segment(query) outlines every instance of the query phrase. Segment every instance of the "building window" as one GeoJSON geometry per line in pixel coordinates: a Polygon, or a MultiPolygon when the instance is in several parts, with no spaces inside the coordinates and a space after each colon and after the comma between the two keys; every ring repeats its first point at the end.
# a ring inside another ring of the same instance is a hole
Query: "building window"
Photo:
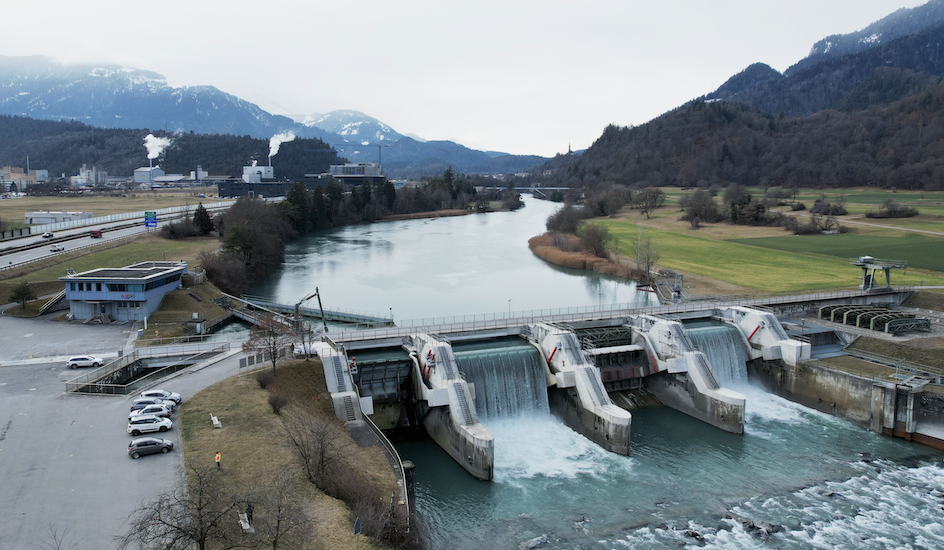
{"type": "Polygon", "coordinates": [[[76,291],[76,283],[72,282],[70,282],[70,290],[72,291],[76,291]]]}
{"type": "Polygon", "coordinates": [[[100,283],[96,283],[96,291],[102,291],[102,283],[98,282],[100,283]]]}

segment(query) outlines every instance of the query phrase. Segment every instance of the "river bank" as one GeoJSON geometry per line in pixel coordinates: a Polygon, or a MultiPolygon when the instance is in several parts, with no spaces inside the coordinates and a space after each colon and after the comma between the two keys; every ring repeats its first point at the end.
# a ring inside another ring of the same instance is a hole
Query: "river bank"
{"type": "Polygon", "coordinates": [[[625,278],[636,281],[645,279],[644,274],[633,267],[615,262],[609,259],[596,256],[579,248],[579,239],[575,236],[556,233],[545,233],[529,239],[528,244],[535,256],[547,262],[560,267],[591,271],[601,274],[625,278]]]}

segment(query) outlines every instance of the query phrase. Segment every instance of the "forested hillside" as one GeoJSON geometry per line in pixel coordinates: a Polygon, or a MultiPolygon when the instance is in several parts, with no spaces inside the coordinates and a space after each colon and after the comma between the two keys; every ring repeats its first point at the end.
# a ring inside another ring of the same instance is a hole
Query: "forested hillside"
{"type": "Polygon", "coordinates": [[[884,43],[861,52],[840,57],[830,57],[817,64],[793,71],[786,77],[760,69],[764,65],[753,65],[727,82],[715,92],[699,98],[703,100],[724,99],[745,104],[772,115],[805,116],[832,106],[871,75],[877,67],[890,67],[911,70],[937,76],[944,76],[944,24],[939,24],[916,33],[884,43]]]}
{"type": "Polygon", "coordinates": [[[831,35],[815,43],[809,55],[788,69],[785,74],[789,75],[797,71],[835,57],[854,54],[916,32],[944,21],[944,0],[932,0],[925,4],[911,9],[902,8],[859,31],[843,35],[831,35]]]}
{"type": "MultiPolygon", "coordinates": [[[[269,140],[242,136],[152,132],[146,129],[102,129],[75,122],[61,122],[0,115],[0,164],[26,167],[28,155],[31,169],[48,169],[51,177],[76,174],[83,164],[103,170],[113,176],[131,176],[136,168],[148,165],[147,151],[144,146],[144,137],[150,133],[171,139],[171,145],[153,162],[166,172],[188,174],[198,165],[211,174],[241,176],[243,167],[255,160],[260,164],[268,164],[269,140]]],[[[334,158],[333,154],[310,151],[330,149],[327,144],[316,138],[299,139],[282,143],[273,161],[276,177],[280,179],[301,180],[305,173],[325,172],[334,158]]]]}
{"type": "Polygon", "coordinates": [[[803,117],[773,116],[739,103],[725,101],[697,102],[681,107],[639,127],[608,127],[600,138],[582,155],[569,157],[574,162],[556,169],[553,180],[573,186],[615,183],[636,186],[689,186],[717,184],[770,185],[817,187],[875,186],[889,188],[944,190],[944,84],[941,79],[898,69],[878,69],[849,95],[843,105],[848,111],[827,110],[803,117]],[[884,106],[868,102],[895,99],[884,106]]]}

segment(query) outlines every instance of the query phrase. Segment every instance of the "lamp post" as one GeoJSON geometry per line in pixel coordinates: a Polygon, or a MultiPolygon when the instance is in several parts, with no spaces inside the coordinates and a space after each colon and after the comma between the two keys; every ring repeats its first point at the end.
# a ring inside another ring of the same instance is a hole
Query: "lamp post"
{"type": "Polygon", "coordinates": [[[508,300],[509,312],[509,319],[511,315],[511,299],[508,300]]]}

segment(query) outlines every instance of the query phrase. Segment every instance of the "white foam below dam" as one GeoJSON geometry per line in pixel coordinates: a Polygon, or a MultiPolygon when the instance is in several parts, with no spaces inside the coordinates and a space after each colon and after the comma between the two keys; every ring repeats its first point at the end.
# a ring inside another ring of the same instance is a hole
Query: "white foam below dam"
{"type": "Polygon", "coordinates": [[[856,463],[861,473],[845,481],[822,483],[782,496],[752,498],[731,508],[733,518],[725,518],[715,525],[706,525],[691,521],[656,527],[645,527],[608,541],[606,546],[614,548],[647,549],[665,547],[700,548],[725,550],[800,549],[847,550],[937,549],[944,548],[944,470],[939,463],[915,467],[908,467],[885,461],[856,463]],[[744,528],[742,520],[766,521],[762,518],[779,518],[782,530],[761,537],[744,528]]]}
{"type": "Polygon", "coordinates": [[[495,478],[490,484],[469,479],[438,449],[415,444],[401,446],[401,455],[417,463],[418,508],[431,526],[433,548],[479,549],[483,540],[495,541],[495,547],[512,547],[532,537],[547,534],[550,548],[789,548],[944,548],[941,528],[944,485],[943,454],[922,446],[870,433],[848,423],[744,385],[748,398],[747,428],[743,436],[722,432],[670,409],[658,407],[633,412],[633,455],[626,457],[607,452],[562,424],[550,414],[531,412],[519,416],[483,420],[495,436],[495,478]],[[756,537],[728,515],[785,526],[766,541],[756,537]]]}

